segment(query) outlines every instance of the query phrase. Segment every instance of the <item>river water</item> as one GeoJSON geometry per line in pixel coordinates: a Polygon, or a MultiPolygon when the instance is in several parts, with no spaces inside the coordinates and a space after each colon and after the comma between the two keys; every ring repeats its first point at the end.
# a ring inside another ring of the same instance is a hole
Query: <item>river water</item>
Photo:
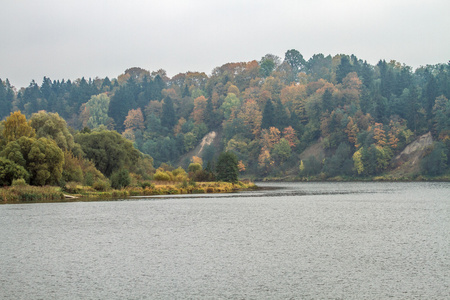
{"type": "Polygon", "coordinates": [[[0,299],[388,299],[450,299],[450,183],[266,183],[259,186],[270,187],[259,191],[233,194],[143,198],[118,201],[51,203],[0,205],[0,299]]]}

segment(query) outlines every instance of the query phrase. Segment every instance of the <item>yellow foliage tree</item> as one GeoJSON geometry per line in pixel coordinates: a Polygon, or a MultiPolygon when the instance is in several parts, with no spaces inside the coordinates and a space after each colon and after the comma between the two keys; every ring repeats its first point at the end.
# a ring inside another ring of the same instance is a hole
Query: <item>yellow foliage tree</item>
{"type": "Polygon", "coordinates": [[[300,174],[303,174],[305,167],[302,159],[300,162],[299,168],[300,172],[300,174]]]}
{"type": "Polygon", "coordinates": [[[357,140],[357,135],[359,131],[359,129],[357,125],[353,120],[353,118],[349,116],[348,118],[349,122],[348,123],[345,131],[348,137],[349,142],[355,146],[357,148],[360,146],[357,140]]]}
{"type": "Polygon", "coordinates": [[[248,99],[243,105],[242,108],[238,114],[238,118],[242,119],[245,125],[247,125],[251,130],[253,135],[258,136],[260,132],[261,129],[262,113],[256,101],[252,99],[248,99]]]}
{"type": "Polygon", "coordinates": [[[364,170],[364,166],[362,160],[362,152],[363,148],[360,149],[354,153],[352,159],[353,157],[354,166],[358,174],[362,174],[364,170]]]}
{"type": "Polygon", "coordinates": [[[20,111],[16,111],[11,113],[9,117],[5,120],[3,128],[3,136],[7,142],[14,141],[23,136],[31,138],[35,136],[35,130],[31,126],[31,122],[26,120],[26,117],[20,111]]]}

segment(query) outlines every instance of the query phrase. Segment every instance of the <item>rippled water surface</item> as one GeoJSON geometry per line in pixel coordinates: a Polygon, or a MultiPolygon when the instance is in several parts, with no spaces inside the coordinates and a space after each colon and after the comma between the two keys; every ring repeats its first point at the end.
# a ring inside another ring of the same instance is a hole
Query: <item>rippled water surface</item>
{"type": "Polygon", "coordinates": [[[236,194],[143,198],[122,201],[0,205],[0,299],[388,299],[450,299],[450,183],[264,183],[264,190],[236,194]]]}

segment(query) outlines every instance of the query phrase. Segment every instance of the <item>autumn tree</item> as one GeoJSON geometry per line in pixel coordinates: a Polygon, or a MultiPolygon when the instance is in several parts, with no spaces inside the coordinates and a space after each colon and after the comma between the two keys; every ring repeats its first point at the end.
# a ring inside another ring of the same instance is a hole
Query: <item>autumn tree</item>
{"type": "Polygon", "coordinates": [[[361,148],[353,154],[352,158],[354,163],[354,167],[357,172],[358,175],[361,175],[364,171],[364,166],[362,160],[362,154],[363,148],[361,148]]]}
{"type": "Polygon", "coordinates": [[[238,118],[243,120],[244,124],[250,129],[252,133],[255,137],[259,136],[261,129],[262,114],[255,100],[251,99],[250,99],[246,101],[245,101],[241,109],[238,114],[238,118]]]}
{"type": "Polygon", "coordinates": [[[194,101],[194,109],[192,113],[192,117],[194,120],[195,124],[199,124],[203,122],[204,122],[205,118],[206,109],[207,105],[207,99],[203,96],[199,96],[201,97],[197,97],[194,101]]]}
{"type": "Polygon", "coordinates": [[[5,121],[3,125],[3,130],[2,134],[4,139],[8,142],[13,141],[23,136],[28,137],[35,137],[35,129],[31,126],[31,122],[26,120],[26,117],[19,111],[15,112],[11,113],[9,117],[5,121]]]}
{"type": "Polygon", "coordinates": [[[297,146],[300,142],[298,138],[297,137],[295,130],[291,127],[293,126],[287,126],[283,131],[283,138],[288,142],[290,147],[292,148],[297,146]]]}
{"type": "Polygon", "coordinates": [[[389,124],[389,127],[390,129],[388,133],[388,138],[387,142],[390,148],[394,150],[398,148],[399,142],[400,141],[399,138],[400,132],[401,130],[399,122],[394,122],[392,119],[389,124]]]}
{"type": "Polygon", "coordinates": [[[345,131],[348,137],[348,141],[356,148],[360,147],[357,139],[357,136],[359,132],[359,129],[357,125],[354,121],[352,117],[348,116],[348,122],[345,131]]]}
{"type": "Polygon", "coordinates": [[[127,116],[124,122],[125,129],[138,130],[136,129],[142,130],[145,128],[144,123],[144,119],[142,111],[140,108],[136,108],[138,109],[133,109],[129,111],[127,116]]]}
{"type": "Polygon", "coordinates": [[[386,144],[386,138],[385,131],[383,128],[383,124],[381,123],[375,123],[373,131],[374,136],[373,137],[375,140],[377,145],[381,147],[384,147],[386,144]]]}
{"type": "MultiPolygon", "coordinates": [[[[261,168],[267,172],[269,168],[275,164],[275,163],[272,151],[275,145],[279,143],[281,138],[281,134],[279,130],[275,127],[271,127],[268,129],[263,129],[261,133],[261,138],[260,142],[261,146],[261,150],[258,159],[258,163],[261,168]]],[[[288,145],[289,147],[289,143],[287,141],[288,145]]],[[[284,149],[279,150],[285,150],[284,149]]]]}
{"type": "Polygon", "coordinates": [[[194,155],[191,159],[192,163],[199,164],[199,165],[203,165],[203,161],[201,157],[195,156],[194,155]]]}
{"type": "Polygon", "coordinates": [[[280,131],[275,127],[271,127],[268,129],[263,129],[261,135],[261,139],[260,143],[261,143],[263,147],[267,147],[268,149],[272,149],[274,145],[278,143],[280,141],[281,135],[280,131]]]}
{"type": "Polygon", "coordinates": [[[174,134],[175,136],[181,133],[183,133],[183,127],[186,122],[186,119],[182,117],[178,120],[178,121],[176,125],[175,127],[174,125],[174,134]]]}
{"type": "Polygon", "coordinates": [[[301,84],[295,84],[297,85],[292,84],[292,85],[284,87],[281,91],[280,98],[282,104],[289,109],[290,113],[295,113],[303,124],[306,120],[305,103],[307,96],[306,90],[306,86],[301,84]]]}

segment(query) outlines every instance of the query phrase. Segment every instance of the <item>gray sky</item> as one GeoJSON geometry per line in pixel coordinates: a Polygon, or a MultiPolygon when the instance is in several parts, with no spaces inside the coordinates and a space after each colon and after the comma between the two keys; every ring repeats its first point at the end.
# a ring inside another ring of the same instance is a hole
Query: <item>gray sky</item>
{"type": "Polygon", "coordinates": [[[379,59],[395,60],[415,68],[425,64],[447,63],[450,58],[450,0],[322,0],[230,0],[226,1],[206,0],[121,0],[2,0],[0,6],[0,79],[9,79],[15,87],[28,86],[33,78],[40,85],[44,76],[54,79],[66,79],[105,77],[115,78],[130,67],[139,67],[152,71],[162,68],[166,70],[170,78],[180,72],[199,71],[210,74],[212,69],[225,63],[258,60],[268,52],[283,57],[288,49],[297,49],[307,60],[314,54],[354,54],[359,58],[375,65],[379,59]]]}

